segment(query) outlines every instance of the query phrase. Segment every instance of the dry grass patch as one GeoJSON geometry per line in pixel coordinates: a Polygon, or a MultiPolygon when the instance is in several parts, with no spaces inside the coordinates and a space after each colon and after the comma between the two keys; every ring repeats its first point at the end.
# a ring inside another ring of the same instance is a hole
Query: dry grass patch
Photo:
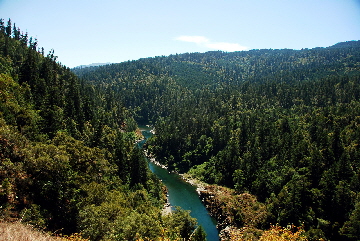
{"type": "Polygon", "coordinates": [[[43,232],[38,231],[29,225],[17,222],[13,223],[5,222],[1,222],[0,225],[0,240],[3,241],[54,241],[58,241],[62,239],[55,237],[54,237],[50,235],[43,232]]]}
{"type": "Polygon", "coordinates": [[[9,222],[0,222],[0,241],[87,241],[87,239],[83,239],[79,234],[75,234],[67,237],[61,237],[53,236],[47,233],[37,230],[30,225],[18,222],[11,223],[9,222]]]}

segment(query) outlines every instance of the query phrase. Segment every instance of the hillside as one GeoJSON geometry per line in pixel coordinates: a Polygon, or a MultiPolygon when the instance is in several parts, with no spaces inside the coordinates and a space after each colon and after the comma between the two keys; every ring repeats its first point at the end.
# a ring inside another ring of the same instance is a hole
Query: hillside
{"type": "Polygon", "coordinates": [[[120,93],[126,106],[140,107],[138,120],[146,122],[150,120],[154,121],[157,117],[166,115],[169,108],[183,99],[191,99],[198,90],[213,94],[217,93],[236,94],[228,92],[237,91],[245,91],[248,86],[253,83],[260,84],[275,82],[285,84],[319,80],[326,77],[342,75],[349,76],[357,75],[359,66],[358,49],[360,45],[359,41],[351,41],[344,43],[340,43],[327,48],[321,48],[298,50],[285,49],[281,50],[255,50],[227,53],[218,51],[203,53],[190,53],[143,59],[105,66],[73,69],[74,73],[94,84],[110,86],[115,93],[120,93]],[[161,95],[162,100],[155,99],[161,95]]]}
{"type": "Polygon", "coordinates": [[[153,123],[156,133],[145,146],[155,158],[171,170],[184,172],[208,184],[201,195],[211,211],[235,241],[250,237],[255,240],[283,234],[298,240],[357,240],[360,235],[360,161],[359,152],[360,128],[360,41],[350,41],[323,48],[296,50],[286,49],[276,50],[268,49],[227,53],[218,51],[205,53],[190,53],[144,59],[102,66],[71,69],[58,63],[53,49],[46,55],[35,39],[22,32],[10,19],[5,23],[1,18],[0,25],[0,203],[1,221],[30,223],[37,228],[64,234],[81,233],[82,237],[92,240],[174,240],[189,239],[197,226],[187,211],[177,210],[171,215],[161,215],[164,199],[163,188],[160,181],[150,171],[141,151],[135,147],[137,123],[153,123]]]}
{"type": "MultiPolygon", "coordinates": [[[[235,190],[233,202],[238,202],[235,195],[246,193],[253,194],[266,210],[266,217],[253,228],[267,229],[271,224],[304,226],[308,239],[355,240],[360,236],[359,219],[360,164],[359,160],[360,122],[360,41],[350,41],[323,48],[295,50],[287,49],[276,50],[268,49],[227,53],[223,52],[191,53],[142,59],[123,63],[72,70],[82,79],[97,86],[106,87],[110,95],[120,100],[135,113],[134,117],[138,122],[153,123],[157,133],[148,143],[147,147],[158,160],[173,170],[187,172],[205,182],[228,187],[235,190]]],[[[244,224],[244,212],[235,205],[229,205],[227,211],[233,214],[232,225],[241,229],[244,224]]]]}
{"type": "MultiPolygon", "coordinates": [[[[46,55],[43,48],[38,47],[37,40],[24,33],[9,20],[6,25],[0,18],[0,218],[2,230],[11,230],[14,226],[20,230],[28,230],[25,226],[8,223],[19,222],[30,224],[34,227],[52,233],[67,235],[79,232],[83,238],[94,240],[131,240],[144,239],[153,240],[158,238],[163,240],[187,238],[196,228],[196,222],[185,210],[179,210],[170,215],[161,215],[164,202],[163,186],[160,181],[151,173],[141,150],[134,145],[137,139],[137,124],[133,117],[133,112],[112,96],[109,88],[92,84],[81,80],[71,72],[69,68],[58,63],[53,49],[46,55]]],[[[13,236],[19,239],[29,240],[33,234],[31,229],[28,237],[13,236]]],[[[0,239],[6,239],[9,232],[0,233],[0,239]]],[[[43,235],[34,232],[40,239],[43,235]]],[[[80,234],[75,234],[73,240],[80,234]]]]}

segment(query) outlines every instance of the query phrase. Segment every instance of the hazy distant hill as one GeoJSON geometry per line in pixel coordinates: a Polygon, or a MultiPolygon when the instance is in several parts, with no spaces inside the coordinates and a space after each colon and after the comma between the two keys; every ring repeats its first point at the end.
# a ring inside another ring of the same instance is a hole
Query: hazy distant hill
{"type": "Polygon", "coordinates": [[[356,64],[358,60],[356,54],[360,45],[360,41],[348,41],[325,48],[319,48],[298,50],[286,49],[258,49],[247,51],[232,52],[212,51],[204,53],[188,53],[150,58],[145,58],[137,60],[103,66],[93,66],[89,68],[76,68],[72,70],[78,75],[86,77],[91,72],[96,71],[97,80],[101,82],[112,79],[127,78],[130,74],[134,79],[147,74],[155,76],[171,76],[179,84],[185,87],[197,88],[201,85],[216,87],[219,83],[224,84],[233,84],[240,83],[244,81],[259,82],[266,80],[286,81],[310,79],[317,78],[331,74],[336,74],[340,71],[353,71],[357,68],[351,68],[352,64],[356,64]],[[345,68],[350,66],[350,70],[345,68]],[[338,71],[333,71],[335,67],[338,71]]]}
{"type": "MultiPolygon", "coordinates": [[[[203,53],[188,53],[142,59],[115,64],[72,69],[74,73],[96,85],[105,85],[110,86],[114,92],[120,95],[127,107],[140,107],[138,120],[145,121],[155,121],[157,117],[170,113],[175,100],[191,100],[196,92],[207,90],[211,92],[225,92],[235,94],[238,90],[243,92],[247,88],[252,89],[255,85],[273,82],[280,83],[305,83],[311,81],[318,81],[324,78],[335,77],[341,75],[350,76],[357,75],[359,71],[359,55],[360,41],[347,41],[330,47],[298,50],[286,49],[267,49],[233,52],[214,51],[203,53]]],[[[285,106],[291,105],[290,101],[283,101],[285,106]]]]}
{"type": "Polygon", "coordinates": [[[108,62],[106,63],[94,63],[86,65],[82,65],[74,67],[74,69],[79,68],[93,67],[98,66],[108,65],[112,63],[108,62]]]}

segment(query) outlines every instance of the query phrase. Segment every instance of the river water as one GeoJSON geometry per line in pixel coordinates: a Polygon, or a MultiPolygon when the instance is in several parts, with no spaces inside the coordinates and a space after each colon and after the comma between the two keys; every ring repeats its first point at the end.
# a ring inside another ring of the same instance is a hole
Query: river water
{"type": "MultiPolygon", "coordinates": [[[[170,173],[165,169],[158,166],[151,162],[149,162],[149,167],[152,172],[157,175],[158,178],[161,179],[164,184],[168,188],[169,202],[173,209],[176,206],[178,206],[185,210],[190,210],[190,215],[197,219],[198,224],[202,226],[206,232],[208,241],[219,241],[218,231],[216,228],[216,222],[209,214],[205,207],[202,203],[196,191],[196,188],[182,180],[180,176],[174,173],[170,173]]],[[[146,139],[140,145],[142,146],[148,138],[152,135],[150,132],[151,128],[146,126],[139,126],[142,133],[146,139]]]]}

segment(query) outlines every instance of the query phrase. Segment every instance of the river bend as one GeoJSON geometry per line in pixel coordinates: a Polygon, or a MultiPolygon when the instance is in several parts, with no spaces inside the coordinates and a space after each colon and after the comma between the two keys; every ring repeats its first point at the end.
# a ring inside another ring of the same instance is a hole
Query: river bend
{"type": "MultiPolygon", "coordinates": [[[[173,207],[178,206],[185,210],[190,210],[190,215],[197,219],[199,225],[203,227],[207,235],[207,241],[219,241],[218,231],[216,228],[216,221],[211,217],[203,204],[200,199],[196,191],[196,188],[182,180],[180,176],[174,173],[170,173],[165,169],[160,167],[149,161],[149,168],[166,186],[168,190],[168,198],[171,206],[173,207]]],[[[150,132],[151,128],[146,126],[139,126],[140,129],[145,138],[142,144],[153,134],[150,132]]]]}

